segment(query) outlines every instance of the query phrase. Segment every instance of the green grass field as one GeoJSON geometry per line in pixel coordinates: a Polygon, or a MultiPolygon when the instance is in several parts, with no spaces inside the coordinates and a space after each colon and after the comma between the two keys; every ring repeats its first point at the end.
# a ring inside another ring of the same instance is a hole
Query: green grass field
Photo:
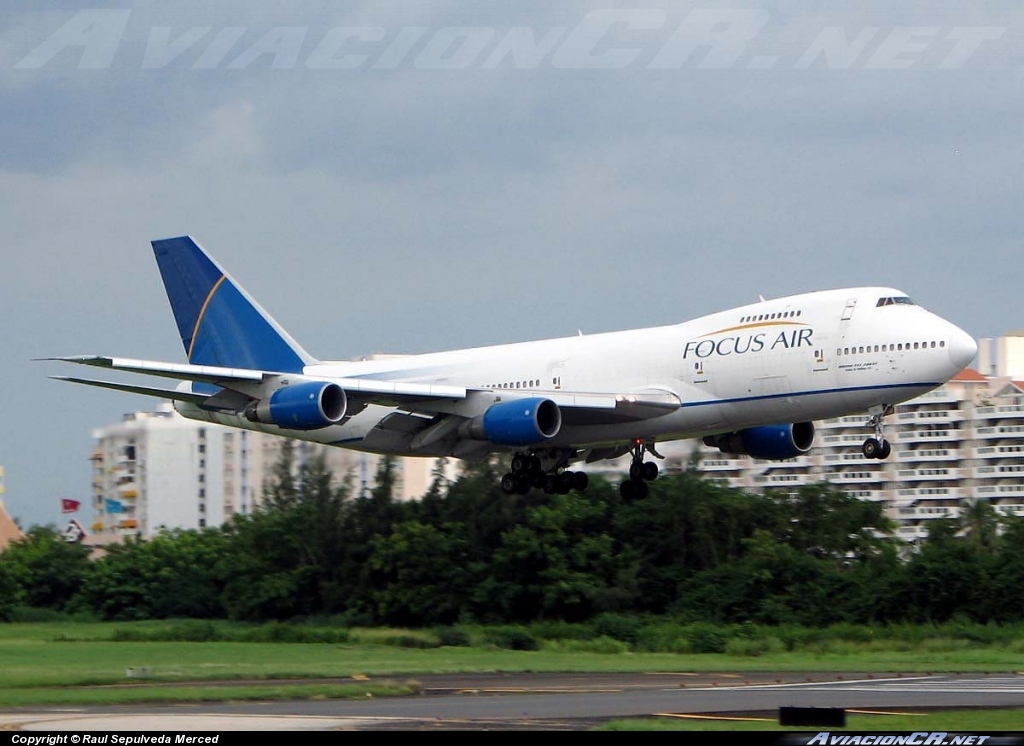
{"type": "MultiPolygon", "coordinates": [[[[754,655],[594,652],[554,643],[533,651],[506,650],[475,644],[463,647],[409,647],[431,633],[401,630],[350,630],[348,643],[201,642],[120,642],[127,632],[144,636],[168,627],[166,622],[114,623],[49,623],[0,624],[0,707],[232,700],[333,698],[405,695],[417,691],[416,675],[464,672],[747,672],[760,671],[855,672],[1015,672],[1024,670],[1024,655],[1018,646],[970,644],[959,641],[925,640],[915,646],[876,643],[821,645],[812,650],[754,655]]],[[[849,730],[1012,730],[1024,728],[1024,710],[990,710],[910,716],[850,715],[849,730]]],[[[607,729],[678,730],[774,730],[780,728],[770,721],[662,719],[609,723],[607,729]]]]}

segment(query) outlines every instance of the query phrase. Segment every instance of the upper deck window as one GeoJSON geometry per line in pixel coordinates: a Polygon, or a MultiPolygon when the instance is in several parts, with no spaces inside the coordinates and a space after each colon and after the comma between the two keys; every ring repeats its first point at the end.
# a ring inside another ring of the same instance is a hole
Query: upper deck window
{"type": "Polygon", "coordinates": [[[908,297],[904,296],[900,296],[898,297],[887,297],[879,298],[876,304],[876,307],[899,304],[906,305],[914,305],[913,301],[908,297]]]}

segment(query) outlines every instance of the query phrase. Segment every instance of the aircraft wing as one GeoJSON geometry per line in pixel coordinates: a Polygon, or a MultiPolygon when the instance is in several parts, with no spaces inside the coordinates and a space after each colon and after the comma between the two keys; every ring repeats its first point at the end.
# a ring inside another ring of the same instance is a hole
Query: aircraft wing
{"type": "Polygon", "coordinates": [[[389,406],[436,421],[450,418],[448,429],[458,421],[477,416],[494,402],[531,398],[551,399],[560,408],[565,425],[601,425],[627,423],[661,416],[676,410],[681,402],[673,392],[656,389],[614,393],[577,392],[562,390],[476,390],[458,386],[398,381],[364,377],[352,378],[316,376],[308,377],[295,373],[174,363],[103,356],[71,356],[47,359],[125,372],[206,384],[207,392],[201,387],[167,389],[74,377],[53,377],[60,380],[191,403],[207,409],[243,411],[250,402],[267,396],[266,385],[285,378],[328,381],[344,389],[350,400],[349,414],[354,414],[369,404],[389,406]]]}
{"type": "MultiPolygon", "coordinates": [[[[260,395],[259,386],[275,378],[303,377],[299,374],[211,366],[183,364],[102,356],[72,356],[49,359],[146,375],[205,383],[232,390],[256,398],[260,395]]],[[[322,377],[317,380],[327,380],[337,384],[347,392],[371,403],[395,404],[396,400],[430,398],[461,399],[466,397],[466,387],[375,380],[371,379],[322,377]]],[[[77,383],[89,383],[84,379],[76,379],[77,383]]]]}

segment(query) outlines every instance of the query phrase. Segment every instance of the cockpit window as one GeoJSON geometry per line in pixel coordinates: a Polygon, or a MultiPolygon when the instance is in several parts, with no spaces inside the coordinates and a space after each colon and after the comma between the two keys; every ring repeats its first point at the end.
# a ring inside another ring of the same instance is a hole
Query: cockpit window
{"type": "Polygon", "coordinates": [[[904,296],[900,296],[898,297],[887,297],[879,298],[876,304],[877,307],[899,304],[906,305],[914,305],[913,301],[908,297],[904,296]]]}

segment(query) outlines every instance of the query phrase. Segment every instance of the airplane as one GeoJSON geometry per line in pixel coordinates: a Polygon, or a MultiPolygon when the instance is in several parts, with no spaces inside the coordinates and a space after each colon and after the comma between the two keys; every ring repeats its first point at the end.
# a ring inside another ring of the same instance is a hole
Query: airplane
{"type": "Polygon", "coordinates": [[[588,488],[588,474],[569,467],[630,455],[629,474],[618,487],[624,499],[642,499],[659,473],[657,443],[696,438],[724,453],[781,461],[807,453],[813,444],[816,420],[865,413],[870,433],[861,446],[864,459],[886,459],[892,451],[884,432],[884,419],[897,405],[942,385],[974,360],[978,344],[963,330],[912,302],[904,292],[890,287],[839,288],[764,300],[671,325],[379,359],[328,362],[309,355],[192,236],[151,241],[188,364],[92,355],[48,359],[180,381],[173,389],[61,375],[54,379],[173,400],[175,409],[186,418],[379,454],[472,460],[504,454],[510,466],[499,482],[504,494],[526,494],[532,489],[563,494],[588,488]]]}

